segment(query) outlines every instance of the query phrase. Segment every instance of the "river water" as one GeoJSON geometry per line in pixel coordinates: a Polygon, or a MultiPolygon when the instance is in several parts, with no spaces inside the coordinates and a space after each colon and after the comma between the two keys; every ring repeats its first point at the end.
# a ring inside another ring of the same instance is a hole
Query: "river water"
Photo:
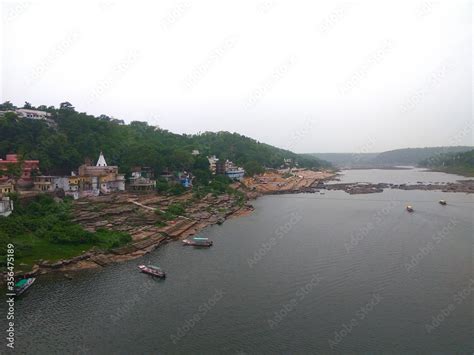
{"type": "MultiPolygon", "coordinates": [[[[267,196],[254,201],[255,211],[251,215],[226,221],[222,226],[214,226],[201,233],[214,241],[214,247],[204,250],[181,246],[178,242],[168,244],[141,259],[76,274],[72,280],[50,275],[43,276],[16,304],[16,349],[18,353],[45,354],[87,353],[97,354],[206,353],[326,353],[330,352],[453,353],[472,353],[473,347],[473,226],[474,200],[472,195],[426,191],[386,190],[379,194],[349,195],[342,191],[329,191],[325,193],[267,196]],[[140,263],[158,264],[167,271],[167,280],[156,281],[136,269],[140,263]],[[403,209],[408,202],[416,211],[410,214],[403,209]],[[448,200],[448,206],[439,206],[438,199],[448,200]]],[[[353,170],[344,172],[343,181],[411,182],[422,181],[418,172],[413,170],[353,170]],[[397,181],[384,181],[395,172],[397,181]]],[[[450,181],[458,177],[445,174],[423,172],[423,182],[450,181]]]]}

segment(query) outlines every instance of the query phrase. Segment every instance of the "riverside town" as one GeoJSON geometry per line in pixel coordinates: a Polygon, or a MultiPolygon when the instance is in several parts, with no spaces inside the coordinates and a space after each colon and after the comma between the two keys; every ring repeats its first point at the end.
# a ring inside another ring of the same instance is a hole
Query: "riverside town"
{"type": "Polygon", "coordinates": [[[188,1],[40,1],[9,0],[2,3],[2,89],[0,93],[0,243],[3,253],[0,262],[3,332],[0,354],[130,354],[472,354],[473,349],[474,123],[472,111],[472,1],[258,1],[221,2],[216,0],[188,1]]]}

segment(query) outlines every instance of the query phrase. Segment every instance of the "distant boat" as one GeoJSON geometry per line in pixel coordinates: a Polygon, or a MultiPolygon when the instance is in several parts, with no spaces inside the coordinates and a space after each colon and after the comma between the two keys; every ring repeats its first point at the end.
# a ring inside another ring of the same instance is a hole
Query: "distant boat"
{"type": "Polygon", "coordinates": [[[447,202],[445,200],[441,200],[440,199],[439,204],[443,205],[447,205],[447,202]]]}
{"type": "Polygon", "coordinates": [[[213,244],[214,243],[206,238],[194,237],[196,238],[189,239],[185,239],[182,241],[183,245],[187,246],[187,245],[191,246],[200,247],[211,247],[213,244]]]}
{"type": "Polygon", "coordinates": [[[151,274],[149,275],[155,276],[161,278],[165,278],[166,276],[166,274],[160,267],[152,265],[146,265],[148,266],[143,265],[139,265],[138,268],[144,273],[151,274]]]}
{"type": "Polygon", "coordinates": [[[31,285],[35,282],[36,278],[26,278],[20,280],[16,283],[14,288],[16,296],[18,296],[25,292],[31,285]]]}
{"type": "Polygon", "coordinates": [[[414,210],[412,206],[408,205],[407,207],[406,205],[406,210],[409,212],[414,212],[414,210]]]}

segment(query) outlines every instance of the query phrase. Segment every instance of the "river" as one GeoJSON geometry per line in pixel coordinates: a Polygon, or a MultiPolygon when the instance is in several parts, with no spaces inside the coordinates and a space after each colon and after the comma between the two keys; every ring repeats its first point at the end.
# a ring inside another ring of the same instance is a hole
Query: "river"
{"type": "MultiPolygon", "coordinates": [[[[267,353],[388,352],[394,353],[472,352],[473,292],[473,267],[472,260],[474,199],[472,195],[431,191],[388,190],[377,194],[349,195],[342,191],[308,194],[266,196],[253,201],[255,210],[251,215],[226,221],[223,225],[208,228],[202,234],[215,241],[211,249],[184,247],[177,242],[167,244],[141,259],[74,274],[73,281],[52,275],[42,276],[16,304],[16,349],[18,353],[47,354],[83,353],[91,354],[212,353],[248,354],[267,353]],[[139,263],[159,264],[167,273],[167,280],[158,281],[138,272],[139,263]],[[406,212],[404,206],[409,203],[415,207],[415,213],[406,212]],[[448,200],[448,206],[439,206],[438,199],[448,200]]],[[[440,173],[412,170],[345,170],[341,181],[387,182],[451,181],[461,177],[440,173]]]]}

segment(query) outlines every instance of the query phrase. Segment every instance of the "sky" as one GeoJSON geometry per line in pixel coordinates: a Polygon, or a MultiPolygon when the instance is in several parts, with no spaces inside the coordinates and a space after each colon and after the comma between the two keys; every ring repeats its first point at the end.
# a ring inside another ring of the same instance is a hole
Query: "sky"
{"type": "Polygon", "coordinates": [[[60,102],[69,101],[80,111],[96,115],[105,114],[129,122],[137,120],[175,132],[192,134],[207,131],[232,131],[296,152],[378,152],[397,148],[451,145],[473,145],[472,90],[472,2],[459,0],[342,1],[216,0],[63,1],[2,1],[1,80],[0,99],[21,107],[26,100],[36,106],[44,104],[58,106],[60,102]]]}

